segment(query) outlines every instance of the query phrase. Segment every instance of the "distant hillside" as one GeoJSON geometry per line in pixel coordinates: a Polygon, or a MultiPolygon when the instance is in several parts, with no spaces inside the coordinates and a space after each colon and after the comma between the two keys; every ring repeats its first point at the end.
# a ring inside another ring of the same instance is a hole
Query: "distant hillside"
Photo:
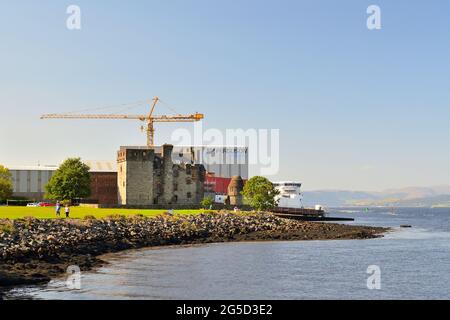
{"type": "Polygon", "coordinates": [[[337,191],[315,191],[303,192],[303,203],[307,206],[313,206],[317,204],[328,206],[340,206],[351,205],[353,201],[377,200],[372,193],[353,191],[337,191]]]}
{"type": "Polygon", "coordinates": [[[437,186],[435,187],[412,187],[397,189],[391,189],[380,192],[346,191],[338,190],[326,190],[310,191],[304,192],[304,204],[307,206],[312,206],[316,204],[321,204],[327,206],[347,206],[351,205],[360,206],[381,206],[385,205],[406,206],[422,206],[426,207],[437,206],[450,207],[450,186],[437,186]]]}
{"type": "Polygon", "coordinates": [[[382,194],[392,197],[397,197],[403,199],[416,199],[434,197],[442,195],[450,195],[450,186],[438,186],[434,187],[410,187],[398,189],[393,189],[385,190],[382,194]]]}
{"type": "Polygon", "coordinates": [[[393,206],[416,207],[450,207],[450,195],[439,195],[441,196],[426,197],[422,198],[408,199],[387,199],[375,201],[354,201],[352,205],[363,206],[393,206]]]}

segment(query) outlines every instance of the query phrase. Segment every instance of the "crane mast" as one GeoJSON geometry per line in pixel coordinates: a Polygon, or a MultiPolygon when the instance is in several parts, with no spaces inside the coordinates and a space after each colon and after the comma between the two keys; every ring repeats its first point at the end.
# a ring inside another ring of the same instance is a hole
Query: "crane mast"
{"type": "Polygon", "coordinates": [[[159,123],[163,122],[167,123],[178,122],[196,122],[201,120],[204,118],[204,114],[198,113],[187,115],[158,115],[154,116],[153,113],[157,104],[161,100],[157,97],[152,99],[153,102],[150,108],[150,111],[148,115],[137,115],[115,114],[45,114],[41,116],[41,119],[108,119],[131,120],[138,120],[146,123],[147,127],[146,129],[147,137],[147,147],[154,147],[154,133],[155,135],[154,123],[159,123]]]}

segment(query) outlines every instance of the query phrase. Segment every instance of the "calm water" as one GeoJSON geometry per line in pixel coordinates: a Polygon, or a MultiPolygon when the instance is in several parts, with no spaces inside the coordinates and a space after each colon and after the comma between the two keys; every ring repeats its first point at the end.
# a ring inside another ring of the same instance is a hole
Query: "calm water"
{"type": "Polygon", "coordinates": [[[334,215],[353,216],[356,224],[397,227],[402,224],[412,224],[412,229],[397,229],[381,239],[366,240],[233,243],[150,249],[124,252],[107,256],[111,264],[94,272],[84,273],[81,280],[82,290],[68,290],[63,281],[52,281],[48,286],[16,289],[8,293],[7,298],[31,297],[37,299],[348,299],[427,299],[450,298],[450,209],[397,209],[395,216],[383,209],[374,209],[368,213],[336,210],[334,215]],[[366,282],[369,276],[366,272],[369,265],[378,265],[381,270],[381,290],[368,290],[366,282]]]}

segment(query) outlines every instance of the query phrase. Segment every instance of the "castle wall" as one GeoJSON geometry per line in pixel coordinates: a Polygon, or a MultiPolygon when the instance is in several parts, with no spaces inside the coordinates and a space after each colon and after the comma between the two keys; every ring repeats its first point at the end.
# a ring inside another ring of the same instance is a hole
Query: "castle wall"
{"type": "Polygon", "coordinates": [[[179,169],[178,176],[175,181],[177,187],[175,192],[174,192],[178,199],[177,203],[185,205],[194,204],[199,204],[203,198],[204,194],[204,183],[205,171],[203,167],[204,166],[196,165],[195,166],[187,164],[188,165],[179,165],[179,169]]]}

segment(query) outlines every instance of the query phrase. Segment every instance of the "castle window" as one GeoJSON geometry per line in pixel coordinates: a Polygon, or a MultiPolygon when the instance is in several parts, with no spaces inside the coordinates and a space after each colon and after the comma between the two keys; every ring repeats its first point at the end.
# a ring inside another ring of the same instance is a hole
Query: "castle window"
{"type": "Polygon", "coordinates": [[[178,197],[179,196],[175,195],[173,197],[173,202],[176,203],[177,203],[178,199],[178,197]]]}
{"type": "Polygon", "coordinates": [[[188,192],[187,194],[187,198],[190,199],[192,196],[191,192],[188,192]]]}
{"type": "Polygon", "coordinates": [[[192,180],[189,178],[186,179],[186,184],[188,185],[192,184],[192,180]]]}
{"type": "Polygon", "coordinates": [[[178,185],[176,182],[174,185],[174,189],[173,187],[174,191],[178,191],[178,185]]]}

